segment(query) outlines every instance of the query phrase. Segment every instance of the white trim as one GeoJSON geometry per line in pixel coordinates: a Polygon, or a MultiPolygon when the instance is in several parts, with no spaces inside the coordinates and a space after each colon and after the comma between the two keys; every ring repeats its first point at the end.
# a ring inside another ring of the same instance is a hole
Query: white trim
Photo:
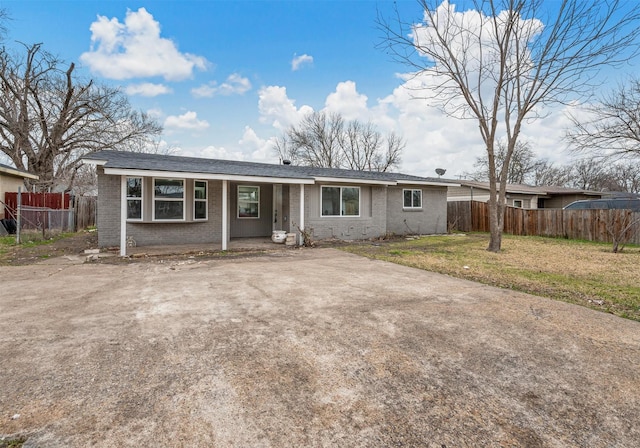
{"type": "Polygon", "coordinates": [[[413,211],[418,210],[422,210],[423,208],[423,190],[421,189],[413,188],[415,189],[408,188],[406,188],[402,190],[402,204],[403,210],[409,210],[413,211]],[[414,206],[413,203],[413,192],[414,192],[419,190],[420,194],[420,206],[414,206]],[[410,190],[411,194],[411,204],[413,205],[407,206],[406,206],[404,202],[405,198],[405,192],[410,190]]]}
{"type": "Polygon", "coordinates": [[[222,241],[221,244],[221,248],[223,251],[227,251],[228,237],[228,181],[223,179],[222,184],[222,233],[221,237],[222,241]]]}
{"type": "Polygon", "coordinates": [[[15,177],[27,178],[35,180],[36,180],[40,179],[38,175],[33,174],[9,167],[4,166],[0,166],[0,173],[4,173],[10,175],[17,176],[15,177]]]}
{"type": "Polygon", "coordinates": [[[193,179],[193,209],[192,220],[195,222],[201,222],[208,221],[208,204],[209,188],[209,184],[207,180],[199,179],[193,179]],[[205,185],[205,199],[196,199],[196,182],[203,182],[205,185]],[[196,202],[205,202],[205,218],[196,218],[196,202]]]}
{"type": "MultiPolygon", "coordinates": [[[[410,180],[391,180],[387,181],[383,180],[325,177],[320,176],[312,178],[308,178],[259,176],[193,172],[167,171],[104,167],[104,173],[108,175],[126,175],[132,177],[146,177],[177,178],[207,180],[227,180],[237,182],[272,183],[293,184],[303,184],[310,185],[323,182],[336,183],[361,184],[368,184],[392,186],[399,185],[419,185],[432,186],[459,187],[462,185],[458,183],[410,180]]],[[[108,161],[84,160],[83,158],[83,162],[98,165],[104,165],[108,161]]]]}
{"type": "Polygon", "coordinates": [[[460,184],[452,183],[451,183],[424,181],[399,180],[398,180],[396,185],[413,185],[434,186],[457,187],[458,187],[462,186],[460,184]]]}
{"type": "Polygon", "coordinates": [[[127,212],[126,191],[126,182],[127,176],[122,174],[121,179],[121,211],[120,234],[120,256],[126,256],[126,231],[127,221],[126,216],[127,212]]]}
{"type": "Polygon", "coordinates": [[[152,180],[152,222],[186,222],[186,179],[181,178],[154,177],[152,180]],[[181,199],[175,198],[165,198],[161,197],[156,199],[155,192],[155,182],[157,179],[177,181],[182,181],[182,186],[183,190],[181,199]],[[155,206],[156,204],[156,200],[163,201],[168,202],[182,202],[183,207],[182,215],[182,219],[157,219],[155,206]]]}
{"type": "Polygon", "coordinates": [[[320,218],[357,218],[361,217],[361,187],[353,185],[320,185],[320,218]],[[340,215],[323,215],[323,196],[322,192],[323,188],[340,188],[340,215]],[[345,188],[354,188],[358,190],[358,215],[348,215],[342,214],[342,190],[345,188]]]}
{"type": "Polygon", "coordinates": [[[316,182],[312,179],[267,177],[239,175],[217,174],[205,173],[183,172],[148,170],[115,168],[105,168],[104,171],[106,175],[119,175],[153,177],[166,178],[198,179],[203,180],[227,180],[236,182],[271,183],[298,184],[313,184],[316,182]]]}
{"type": "Polygon", "coordinates": [[[107,161],[109,160],[92,159],[88,159],[82,158],[79,160],[84,164],[86,164],[98,166],[102,166],[109,162],[107,161]]]}
{"type": "Polygon", "coordinates": [[[348,184],[369,184],[382,185],[393,186],[398,183],[394,181],[372,180],[368,179],[341,178],[329,177],[314,177],[316,182],[326,182],[348,184]]]}
{"type": "Polygon", "coordinates": [[[261,197],[261,190],[260,186],[254,185],[237,185],[236,194],[236,219],[260,219],[261,197]],[[252,188],[257,189],[257,201],[243,201],[249,203],[257,203],[258,207],[257,210],[259,215],[255,216],[248,216],[240,217],[240,200],[239,196],[241,187],[252,188]]]}
{"type": "MultiPolygon", "coordinates": [[[[135,197],[128,197],[127,191],[128,187],[126,181],[125,182],[125,201],[128,203],[129,200],[139,200],[140,202],[141,211],[140,218],[131,218],[131,219],[126,216],[125,217],[128,222],[144,222],[144,203],[145,205],[144,196],[145,192],[144,183],[144,177],[136,176],[125,176],[126,180],[131,179],[141,179],[141,195],[139,199],[135,197]]],[[[128,213],[128,206],[126,209],[128,213]]]]}
{"type": "MultiPolygon", "coordinates": [[[[305,208],[304,194],[305,192],[304,185],[300,185],[300,228],[301,230],[305,230],[304,225],[305,225],[304,218],[304,206],[305,208]]],[[[301,233],[299,237],[299,244],[302,245],[304,244],[304,237],[302,233],[301,233]]]]}

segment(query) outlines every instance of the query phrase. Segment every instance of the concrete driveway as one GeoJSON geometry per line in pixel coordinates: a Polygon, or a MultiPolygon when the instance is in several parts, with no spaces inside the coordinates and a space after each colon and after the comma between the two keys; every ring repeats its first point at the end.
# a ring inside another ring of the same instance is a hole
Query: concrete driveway
{"type": "Polygon", "coordinates": [[[26,447],[302,447],[375,447],[379,446],[430,447],[490,446],[495,447],[629,447],[640,446],[640,324],[575,306],[347,254],[333,249],[290,250],[267,256],[240,259],[151,261],[126,264],[49,264],[0,268],[0,435],[26,435],[26,447]]]}

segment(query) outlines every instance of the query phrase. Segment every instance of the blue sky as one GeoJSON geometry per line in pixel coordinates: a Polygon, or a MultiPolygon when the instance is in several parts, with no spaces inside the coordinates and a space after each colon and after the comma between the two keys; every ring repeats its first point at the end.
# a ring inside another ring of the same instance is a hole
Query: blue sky
{"type": "MultiPolygon", "coordinates": [[[[132,105],[153,115],[164,125],[163,143],[179,155],[222,158],[277,163],[278,159],[272,150],[272,139],[310,110],[338,111],[348,118],[373,121],[382,132],[394,131],[405,139],[407,144],[400,171],[432,177],[437,166],[447,169],[446,177],[455,177],[472,169],[473,161],[484,152],[475,123],[444,117],[438,110],[410,98],[398,74],[407,70],[376,47],[382,37],[374,22],[378,11],[387,16],[392,13],[393,2],[361,0],[331,1],[186,1],[0,0],[12,19],[8,24],[7,45],[42,42],[45,49],[68,62],[75,62],[83,76],[119,86],[129,94],[132,105]]],[[[563,163],[569,159],[560,140],[568,120],[559,111],[531,125],[524,132],[539,156],[563,163]]],[[[415,0],[398,0],[398,4],[404,19],[420,19],[421,13],[415,0]]]]}

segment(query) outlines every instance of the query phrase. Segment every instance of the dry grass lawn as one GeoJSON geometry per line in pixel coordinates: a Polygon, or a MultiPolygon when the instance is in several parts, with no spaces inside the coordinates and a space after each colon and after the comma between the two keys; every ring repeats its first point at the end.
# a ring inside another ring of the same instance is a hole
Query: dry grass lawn
{"type": "Polygon", "coordinates": [[[489,238],[488,234],[469,234],[464,235],[428,236],[412,240],[398,240],[387,242],[348,245],[343,250],[369,257],[503,287],[582,305],[640,321],[640,247],[627,247],[620,253],[611,253],[611,244],[604,244],[548,238],[504,235],[501,253],[497,254],[486,251],[489,238]]]}

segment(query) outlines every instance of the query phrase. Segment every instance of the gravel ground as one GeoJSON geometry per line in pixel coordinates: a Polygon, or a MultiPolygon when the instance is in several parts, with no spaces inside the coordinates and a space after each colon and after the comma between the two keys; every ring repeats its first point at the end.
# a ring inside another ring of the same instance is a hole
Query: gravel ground
{"type": "Polygon", "coordinates": [[[59,258],[35,265],[0,268],[0,435],[26,437],[25,447],[113,447],[136,446],[209,447],[370,447],[374,446],[431,447],[633,447],[640,446],[640,324],[576,306],[343,253],[334,249],[312,249],[229,260],[175,259],[113,264],[74,264],[70,258],[59,258]]]}

